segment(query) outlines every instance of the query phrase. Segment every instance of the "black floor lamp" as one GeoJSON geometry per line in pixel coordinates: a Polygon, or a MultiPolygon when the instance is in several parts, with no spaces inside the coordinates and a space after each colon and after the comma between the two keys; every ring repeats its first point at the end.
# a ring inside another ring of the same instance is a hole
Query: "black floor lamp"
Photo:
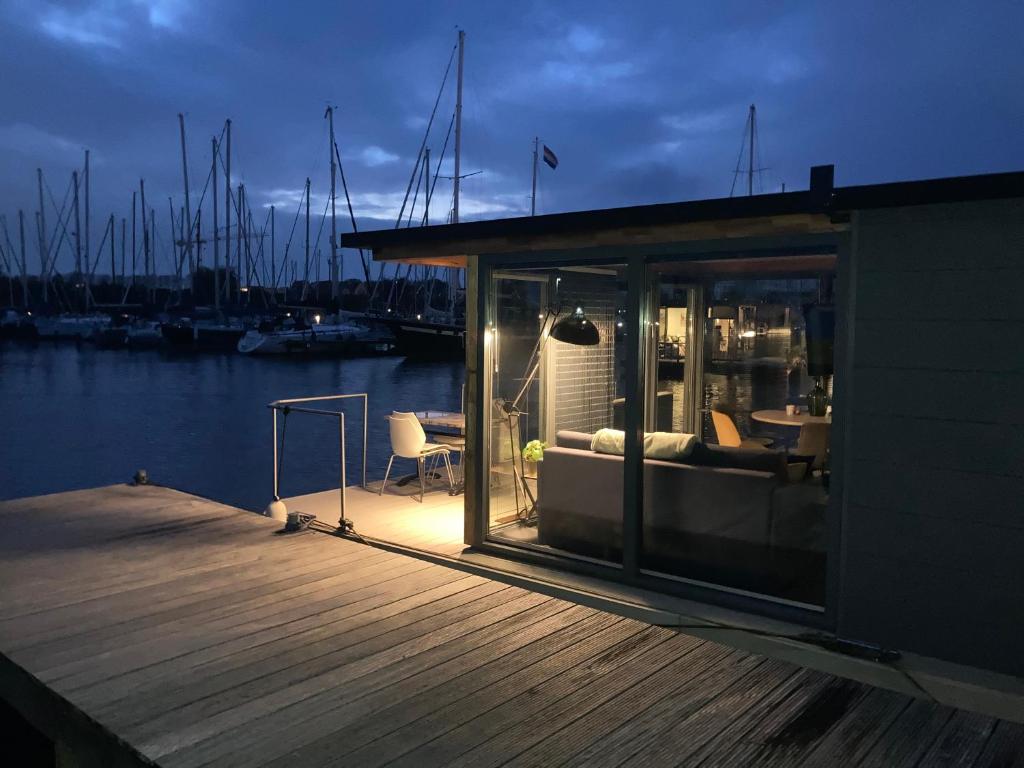
{"type": "Polygon", "coordinates": [[[516,514],[521,521],[528,524],[532,522],[536,514],[537,502],[525,478],[524,458],[515,441],[515,432],[522,412],[519,407],[537,376],[548,337],[575,346],[594,346],[601,342],[599,330],[586,316],[581,307],[576,307],[575,311],[558,319],[558,310],[548,309],[541,325],[541,332],[532,351],[523,385],[512,401],[496,398],[495,406],[508,424],[516,502],[516,514]],[[524,503],[520,504],[520,486],[522,490],[524,503]]]}

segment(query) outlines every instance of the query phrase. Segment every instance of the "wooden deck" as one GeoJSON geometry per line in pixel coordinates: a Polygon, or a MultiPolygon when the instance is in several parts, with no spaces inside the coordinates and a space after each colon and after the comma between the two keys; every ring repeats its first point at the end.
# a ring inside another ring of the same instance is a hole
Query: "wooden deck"
{"type": "Polygon", "coordinates": [[[0,694],[75,758],[78,765],[249,766],[509,765],[644,766],[655,765],[1024,766],[1024,727],[823,674],[383,550],[313,532],[281,535],[271,520],[168,489],[119,486],[0,503],[0,694]]]}
{"type": "MultiPolygon", "coordinates": [[[[447,556],[457,556],[464,548],[464,499],[462,495],[450,496],[445,485],[437,482],[425,493],[423,502],[419,502],[419,486],[416,481],[401,485],[390,481],[382,496],[377,494],[381,484],[377,480],[366,489],[355,486],[347,488],[346,517],[353,522],[356,532],[366,537],[447,556]]],[[[283,499],[289,510],[315,514],[319,520],[336,525],[339,518],[339,491],[335,489],[283,499]]]]}

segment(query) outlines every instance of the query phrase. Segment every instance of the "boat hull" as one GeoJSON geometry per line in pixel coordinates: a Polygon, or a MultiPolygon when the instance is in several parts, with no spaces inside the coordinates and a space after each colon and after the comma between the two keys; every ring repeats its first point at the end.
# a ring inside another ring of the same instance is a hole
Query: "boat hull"
{"type": "Polygon", "coordinates": [[[435,323],[412,320],[395,319],[387,322],[394,337],[397,352],[410,359],[440,361],[465,361],[465,329],[461,326],[443,323],[435,323]]]}

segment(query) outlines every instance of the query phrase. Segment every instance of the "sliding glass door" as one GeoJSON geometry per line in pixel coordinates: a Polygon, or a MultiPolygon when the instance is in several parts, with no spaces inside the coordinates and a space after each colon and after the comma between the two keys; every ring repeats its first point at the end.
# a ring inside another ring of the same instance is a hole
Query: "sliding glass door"
{"type": "Polygon", "coordinates": [[[696,588],[820,611],[825,604],[830,441],[831,339],[827,339],[836,256],[782,256],[754,258],[646,260],[642,255],[620,263],[546,260],[532,266],[491,264],[482,273],[485,284],[482,471],[485,540],[597,567],[613,566],[620,578],[686,592],[696,588]]]}
{"type": "Polygon", "coordinates": [[[656,457],[645,457],[641,568],[651,573],[712,587],[810,606],[824,606],[826,577],[825,513],[828,501],[828,452],[830,416],[826,411],[832,377],[808,365],[808,316],[831,307],[832,264],[779,258],[766,270],[763,264],[670,263],[649,268],[657,357],[648,354],[648,382],[656,382],[655,397],[648,389],[646,429],[671,432],[677,440],[656,457]]]}
{"type": "Polygon", "coordinates": [[[622,428],[625,402],[623,392],[626,332],[620,317],[625,299],[625,270],[619,265],[577,264],[563,266],[494,271],[491,276],[489,311],[486,332],[486,385],[488,536],[495,541],[603,563],[622,562],[623,458],[621,444],[594,451],[594,439],[603,430],[622,428]]]}

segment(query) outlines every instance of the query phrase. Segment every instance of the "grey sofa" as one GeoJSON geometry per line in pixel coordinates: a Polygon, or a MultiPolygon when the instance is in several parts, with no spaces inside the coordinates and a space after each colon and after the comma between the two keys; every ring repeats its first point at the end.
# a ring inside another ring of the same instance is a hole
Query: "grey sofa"
{"type": "MultiPolygon", "coordinates": [[[[787,483],[783,473],[645,459],[643,476],[644,496],[643,531],[645,561],[651,567],[676,565],[681,559],[698,562],[713,570],[717,565],[749,567],[751,574],[762,573],[782,551],[815,553],[818,557],[824,548],[822,543],[824,499],[822,488],[814,483],[787,483]]],[[[538,541],[570,552],[603,559],[619,560],[622,548],[623,457],[591,452],[591,434],[562,431],[556,435],[556,445],[547,449],[538,468],[538,541]]],[[[742,450],[707,446],[719,454],[742,450]]]]}

